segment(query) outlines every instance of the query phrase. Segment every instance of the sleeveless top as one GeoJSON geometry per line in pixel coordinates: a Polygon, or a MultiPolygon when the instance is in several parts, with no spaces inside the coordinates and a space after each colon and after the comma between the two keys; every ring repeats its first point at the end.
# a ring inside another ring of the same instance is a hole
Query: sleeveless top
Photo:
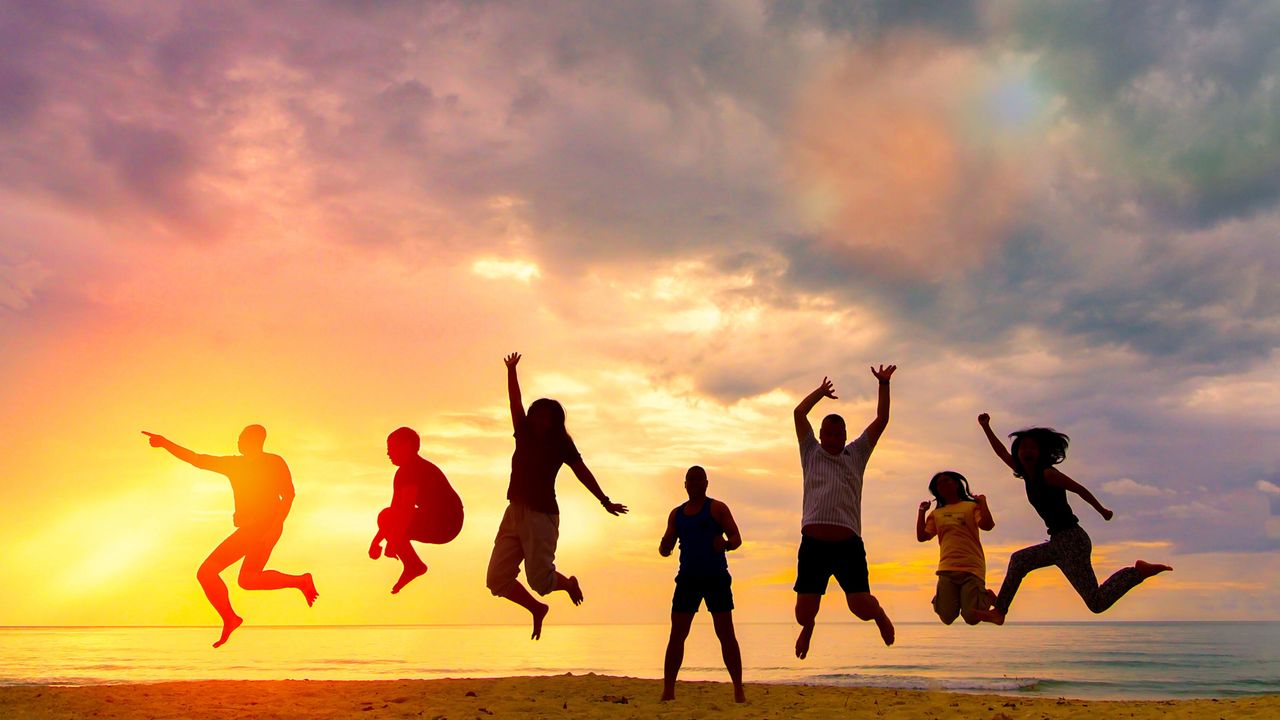
{"type": "Polygon", "coordinates": [[[676,511],[676,528],[680,550],[679,558],[680,574],[711,575],[727,572],[727,560],[724,552],[715,550],[713,543],[714,538],[722,534],[724,530],[711,514],[712,499],[708,497],[703,501],[703,505],[699,512],[691,516],[684,513],[688,502],[682,504],[676,511]]]}
{"type": "Polygon", "coordinates": [[[1051,485],[1045,481],[1043,471],[1036,478],[1024,477],[1027,499],[1046,524],[1050,536],[1062,531],[1078,526],[1079,522],[1068,502],[1065,489],[1051,485]]]}

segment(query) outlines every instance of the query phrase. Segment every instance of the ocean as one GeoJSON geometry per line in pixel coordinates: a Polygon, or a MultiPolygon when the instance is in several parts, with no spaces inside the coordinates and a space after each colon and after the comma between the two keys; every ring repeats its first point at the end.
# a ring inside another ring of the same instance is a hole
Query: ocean
{"type": "MultiPolygon", "coordinates": [[[[1013,623],[1004,627],[900,623],[897,645],[886,649],[871,624],[819,623],[808,660],[793,657],[794,626],[787,624],[742,624],[737,627],[747,682],[796,683],[863,687],[912,688],[1095,699],[1170,699],[1280,693],[1280,622],[1157,622],[1013,623]]],[[[79,685],[214,679],[380,680],[595,673],[660,679],[668,629],[665,625],[550,625],[539,642],[529,641],[527,626],[430,626],[242,627],[223,649],[209,648],[218,633],[214,627],[0,628],[0,685],[31,684],[79,685]]],[[[699,613],[687,644],[681,680],[727,680],[708,615],[699,613]]]]}

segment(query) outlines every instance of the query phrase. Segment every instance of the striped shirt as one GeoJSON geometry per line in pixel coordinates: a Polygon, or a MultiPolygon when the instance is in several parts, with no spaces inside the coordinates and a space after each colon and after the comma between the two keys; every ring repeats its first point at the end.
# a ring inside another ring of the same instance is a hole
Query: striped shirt
{"type": "Polygon", "coordinates": [[[827,452],[810,432],[799,444],[803,478],[803,526],[814,524],[829,524],[848,528],[861,537],[861,499],[863,483],[863,474],[873,448],[865,433],[850,443],[837,456],[827,452]]]}

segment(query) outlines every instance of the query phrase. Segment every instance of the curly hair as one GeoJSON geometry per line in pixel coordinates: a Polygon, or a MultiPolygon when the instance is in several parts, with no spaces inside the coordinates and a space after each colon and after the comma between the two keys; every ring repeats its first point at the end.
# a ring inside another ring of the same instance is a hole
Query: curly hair
{"type": "Polygon", "coordinates": [[[1039,476],[1047,468],[1061,463],[1065,458],[1070,439],[1066,434],[1058,432],[1051,428],[1037,427],[1016,431],[1009,435],[1013,439],[1010,452],[1013,460],[1015,477],[1026,478],[1028,473],[1039,476]],[[1024,468],[1018,454],[1021,443],[1026,440],[1031,440],[1039,449],[1038,467],[1024,468]]]}
{"type": "Polygon", "coordinates": [[[954,479],[957,485],[957,494],[960,501],[976,501],[972,495],[966,478],[961,474],[955,471],[946,470],[936,473],[929,482],[928,489],[937,501],[938,507],[942,507],[946,505],[946,500],[937,492],[937,485],[940,479],[948,476],[954,479]]]}

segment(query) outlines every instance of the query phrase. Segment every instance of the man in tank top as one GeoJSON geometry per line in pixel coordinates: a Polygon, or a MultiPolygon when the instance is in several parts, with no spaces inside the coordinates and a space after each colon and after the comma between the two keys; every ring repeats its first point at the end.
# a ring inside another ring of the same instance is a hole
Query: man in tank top
{"type": "Polygon", "coordinates": [[[675,681],[683,659],[684,647],[694,616],[704,600],[711,618],[734,689],[735,702],[745,702],[740,652],[732,621],[733,604],[730,577],[725,553],[737,549],[743,541],[727,504],[707,497],[708,478],[705,469],[695,465],[686,472],[685,485],[689,500],[671,511],[666,531],[660,543],[659,553],[668,558],[679,540],[679,568],[672,604],[672,627],[664,665],[664,688],[662,700],[672,700],[675,696],[675,681]]]}

